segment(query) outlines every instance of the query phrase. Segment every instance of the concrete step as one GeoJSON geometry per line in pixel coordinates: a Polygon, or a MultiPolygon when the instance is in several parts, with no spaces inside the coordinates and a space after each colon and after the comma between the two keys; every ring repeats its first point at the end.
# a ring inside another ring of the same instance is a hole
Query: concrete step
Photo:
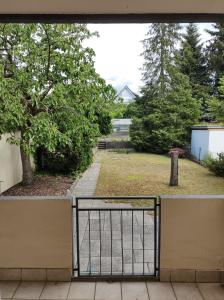
{"type": "Polygon", "coordinates": [[[98,149],[101,150],[105,150],[106,148],[106,141],[99,141],[98,144],[98,149]]]}

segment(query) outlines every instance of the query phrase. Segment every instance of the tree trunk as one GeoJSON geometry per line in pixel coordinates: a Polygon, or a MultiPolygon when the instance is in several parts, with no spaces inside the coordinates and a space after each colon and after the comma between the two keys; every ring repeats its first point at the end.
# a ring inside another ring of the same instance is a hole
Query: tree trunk
{"type": "Polygon", "coordinates": [[[170,186],[178,186],[178,155],[179,155],[177,151],[173,151],[175,152],[171,152],[171,169],[170,182],[170,186]]]}
{"type": "Polygon", "coordinates": [[[22,169],[23,173],[22,178],[23,179],[22,182],[23,185],[30,185],[32,183],[33,179],[33,171],[30,160],[30,156],[25,153],[22,146],[20,146],[20,150],[22,165],[22,169]]]}

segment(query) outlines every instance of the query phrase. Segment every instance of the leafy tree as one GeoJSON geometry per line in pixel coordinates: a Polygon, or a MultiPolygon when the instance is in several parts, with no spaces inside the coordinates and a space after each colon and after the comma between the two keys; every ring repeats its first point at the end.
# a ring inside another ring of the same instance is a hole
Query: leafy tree
{"type": "Polygon", "coordinates": [[[213,30],[207,30],[207,32],[211,35],[211,39],[209,44],[207,48],[208,56],[208,67],[210,72],[210,76],[212,83],[212,92],[214,96],[217,96],[219,92],[218,89],[220,79],[224,74],[224,23],[215,23],[217,24],[213,24],[213,30]]]}
{"type": "Polygon", "coordinates": [[[107,135],[111,133],[112,129],[112,125],[110,112],[108,111],[102,111],[97,114],[98,117],[98,121],[100,134],[105,135],[107,135]]]}
{"type": "Polygon", "coordinates": [[[153,24],[150,28],[147,39],[143,41],[145,49],[144,54],[145,61],[143,71],[143,78],[145,81],[145,85],[142,90],[143,96],[136,101],[137,108],[135,112],[136,118],[134,119],[130,134],[132,142],[137,150],[143,150],[149,152],[162,153],[167,152],[172,146],[183,146],[187,143],[189,136],[189,126],[193,124],[198,119],[199,113],[199,104],[192,96],[192,92],[188,77],[180,72],[177,52],[175,45],[178,43],[180,26],[176,24],[162,24],[153,24]]]}
{"type": "Polygon", "coordinates": [[[30,154],[34,154],[37,148],[42,147],[48,151],[56,153],[59,148],[61,153],[65,151],[75,152],[81,159],[85,160],[100,133],[98,121],[100,112],[108,109],[114,98],[115,93],[112,87],[106,85],[104,80],[95,72],[93,59],[94,53],[92,49],[83,47],[82,42],[92,36],[85,25],[67,25],[31,24],[27,25],[21,24],[0,24],[0,134],[10,132],[11,136],[9,142],[20,146],[23,171],[23,183],[28,184],[32,182],[33,174],[30,162],[30,154]],[[21,138],[17,139],[15,135],[16,130],[21,132],[21,138]]]}
{"type": "Polygon", "coordinates": [[[126,104],[124,104],[123,98],[119,97],[120,98],[116,98],[116,100],[114,102],[113,106],[111,110],[111,118],[119,119],[124,117],[124,114],[126,110],[126,104]]]}
{"type": "Polygon", "coordinates": [[[209,84],[208,86],[209,80],[208,75],[205,55],[203,49],[203,45],[200,40],[200,36],[196,24],[191,23],[186,27],[186,32],[183,36],[183,39],[181,44],[180,53],[180,71],[184,74],[188,76],[192,89],[192,94],[195,99],[201,100],[202,106],[202,114],[207,113],[207,105],[206,103],[208,98],[209,88],[209,84]]]}
{"type": "Polygon", "coordinates": [[[135,101],[128,104],[124,113],[124,118],[134,118],[132,117],[136,116],[137,112],[137,107],[136,103],[137,99],[136,97],[135,101]]]}

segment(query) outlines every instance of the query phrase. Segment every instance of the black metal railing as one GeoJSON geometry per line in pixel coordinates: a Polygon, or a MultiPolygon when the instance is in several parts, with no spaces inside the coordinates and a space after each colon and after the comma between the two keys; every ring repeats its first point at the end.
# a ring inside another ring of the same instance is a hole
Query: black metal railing
{"type": "Polygon", "coordinates": [[[159,274],[160,242],[160,202],[157,197],[149,196],[135,196],[128,197],[119,196],[115,197],[78,197],[73,199],[73,214],[74,226],[73,230],[74,242],[73,249],[74,277],[79,278],[134,278],[149,277],[157,278],[159,274]],[[138,206],[134,206],[137,200],[138,206]]]}

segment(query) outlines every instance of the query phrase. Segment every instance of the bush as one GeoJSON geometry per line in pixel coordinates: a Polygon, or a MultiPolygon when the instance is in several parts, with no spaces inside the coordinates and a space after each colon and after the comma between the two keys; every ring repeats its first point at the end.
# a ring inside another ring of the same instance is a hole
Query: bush
{"type": "Polygon", "coordinates": [[[209,170],[213,172],[218,176],[224,177],[224,152],[220,153],[219,153],[217,158],[213,158],[211,157],[207,158],[204,162],[204,164],[209,170]]]}
{"type": "Polygon", "coordinates": [[[50,152],[43,148],[39,148],[36,155],[37,171],[42,171],[47,172],[53,174],[64,174],[66,175],[71,174],[77,177],[77,175],[85,171],[88,167],[92,161],[93,155],[92,147],[89,147],[89,145],[83,145],[82,149],[70,149],[67,147],[62,148],[58,148],[56,152],[50,152]]]}
{"type": "Polygon", "coordinates": [[[112,126],[111,117],[109,113],[107,112],[102,112],[99,114],[97,114],[98,121],[97,121],[99,128],[99,129],[101,135],[106,135],[110,134],[112,130],[112,126]]]}

